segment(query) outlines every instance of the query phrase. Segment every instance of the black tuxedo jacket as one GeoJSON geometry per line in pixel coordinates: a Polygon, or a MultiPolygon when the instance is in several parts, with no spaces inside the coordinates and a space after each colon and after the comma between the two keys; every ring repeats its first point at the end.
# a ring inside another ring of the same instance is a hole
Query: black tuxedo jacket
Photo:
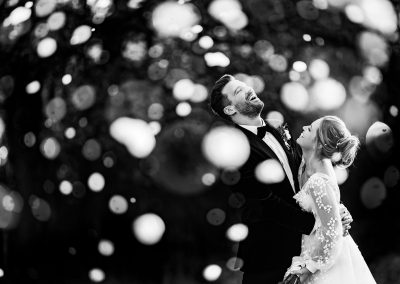
{"type": "MultiPolygon", "coordinates": [[[[282,182],[274,184],[265,184],[258,181],[255,176],[255,169],[258,164],[268,159],[274,159],[279,160],[275,154],[262,139],[246,129],[236,126],[247,136],[251,149],[249,159],[239,170],[241,175],[240,181],[232,187],[233,191],[240,193],[244,196],[246,201],[241,211],[241,221],[249,227],[248,237],[239,244],[238,256],[244,260],[243,272],[264,272],[270,270],[282,269],[283,273],[290,266],[292,257],[300,254],[301,248],[301,235],[310,233],[314,225],[314,218],[312,214],[301,210],[293,198],[294,192],[287,175],[282,182]]],[[[297,176],[298,170],[301,160],[301,149],[293,139],[289,140],[290,149],[287,148],[279,131],[266,122],[269,131],[279,142],[286,153],[293,175],[296,191],[300,191],[297,176]]]]}

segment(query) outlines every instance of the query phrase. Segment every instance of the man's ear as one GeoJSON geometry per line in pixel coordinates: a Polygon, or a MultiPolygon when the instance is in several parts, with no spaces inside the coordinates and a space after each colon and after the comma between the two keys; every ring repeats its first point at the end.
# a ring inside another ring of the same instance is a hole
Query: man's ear
{"type": "Polygon", "coordinates": [[[230,116],[235,114],[236,112],[235,108],[233,107],[235,106],[229,105],[227,106],[226,106],[223,110],[226,115],[230,116]]]}

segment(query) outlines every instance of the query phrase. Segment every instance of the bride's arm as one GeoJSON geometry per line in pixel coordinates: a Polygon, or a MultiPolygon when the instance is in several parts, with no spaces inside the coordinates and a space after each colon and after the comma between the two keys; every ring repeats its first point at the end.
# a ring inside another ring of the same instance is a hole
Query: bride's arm
{"type": "Polygon", "coordinates": [[[313,248],[307,248],[311,251],[305,253],[311,257],[306,259],[306,268],[313,273],[318,270],[325,271],[331,267],[335,261],[340,251],[340,244],[343,239],[343,230],[339,210],[339,204],[336,199],[332,185],[324,178],[320,177],[315,177],[309,184],[308,190],[313,200],[316,210],[316,214],[318,215],[322,225],[316,229],[316,246],[313,248]]]}

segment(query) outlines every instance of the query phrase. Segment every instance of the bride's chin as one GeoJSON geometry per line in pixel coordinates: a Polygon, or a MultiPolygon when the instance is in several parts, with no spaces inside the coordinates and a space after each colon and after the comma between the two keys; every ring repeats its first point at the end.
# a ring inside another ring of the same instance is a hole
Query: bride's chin
{"type": "Polygon", "coordinates": [[[300,147],[302,150],[303,151],[304,151],[304,147],[302,146],[304,146],[301,140],[301,137],[297,138],[296,142],[300,147]]]}

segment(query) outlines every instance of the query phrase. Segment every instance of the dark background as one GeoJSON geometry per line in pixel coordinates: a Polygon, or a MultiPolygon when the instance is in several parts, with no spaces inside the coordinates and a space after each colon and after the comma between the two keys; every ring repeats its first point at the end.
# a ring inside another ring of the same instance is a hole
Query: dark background
{"type": "MultiPolygon", "coordinates": [[[[208,264],[215,263],[224,269],[216,283],[237,283],[237,275],[225,265],[232,252],[224,232],[236,221],[229,193],[218,184],[230,182],[229,173],[218,171],[205,160],[201,152],[201,140],[210,128],[222,123],[210,113],[207,101],[197,103],[191,102],[192,112],[184,118],[176,114],[175,108],[179,102],[172,96],[172,88],[179,79],[187,78],[210,89],[214,81],[224,73],[258,75],[266,85],[259,95],[266,103],[263,116],[272,110],[280,110],[297,138],[302,126],[325,114],[341,114],[344,108],[329,112],[314,111],[305,113],[292,111],[283,104],[279,95],[283,84],[289,81],[289,67],[278,73],[254,52],[255,43],[263,38],[273,44],[275,52],[284,55],[290,67],[296,59],[308,63],[314,58],[323,58],[331,66],[331,76],[342,83],[348,92],[350,78],[361,73],[368,60],[361,52],[357,38],[361,32],[370,28],[349,21],[341,8],[319,10],[312,5],[312,1],[241,1],[249,22],[245,28],[232,32],[207,12],[210,1],[180,1],[197,6],[203,29],[198,36],[209,35],[215,41],[211,51],[222,51],[231,59],[228,67],[208,67],[203,56],[206,51],[199,47],[197,38],[191,41],[171,37],[161,38],[150,24],[152,11],[161,1],[139,1],[138,8],[129,8],[126,1],[113,1],[113,7],[101,23],[93,23],[93,13],[89,4],[84,1],[60,1],[54,11],[65,11],[67,21],[63,29],[48,32],[57,42],[57,51],[48,58],[40,58],[35,50],[39,39],[34,30],[48,18],[34,15],[23,23],[15,38],[10,39],[11,30],[3,25],[0,30],[0,116],[4,122],[5,131],[0,141],[8,150],[8,156],[0,162],[1,195],[5,192],[17,192],[23,205],[20,212],[13,213],[11,222],[3,214],[0,230],[0,268],[4,274],[0,279],[3,283],[90,283],[89,270],[98,267],[105,272],[104,283],[206,283],[201,273],[208,264]],[[110,123],[121,115],[151,121],[147,109],[155,101],[164,107],[163,115],[158,119],[162,131],[156,136],[157,146],[150,156],[142,159],[133,157],[124,146],[113,139],[109,132],[110,123]],[[137,216],[150,212],[160,215],[167,229],[160,242],[150,246],[142,244],[133,235],[132,222],[137,216]],[[71,102],[71,93],[84,83],[93,86],[96,91],[96,100],[89,108],[81,109],[71,102]],[[81,45],[70,45],[69,40],[74,29],[83,23],[95,27],[90,39],[81,45]],[[54,159],[47,159],[40,150],[42,140],[53,136],[60,144],[60,154],[54,159]],[[107,203],[116,193],[128,199],[129,207],[126,213],[118,215],[111,212],[107,203]],[[54,97],[62,98],[66,104],[66,114],[55,120],[45,109],[54,97]],[[198,167],[208,168],[216,173],[218,180],[214,186],[206,187],[194,182],[200,179],[198,167]],[[102,192],[93,192],[88,188],[87,179],[94,172],[100,172],[107,181],[102,192]],[[227,217],[218,227],[207,222],[207,213],[214,208],[223,209],[227,217]],[[97,249],[101,239],[111,240],[116,250],[111,256],[102,256],[97,249]],[[88,55],[88,47],[101,42],[104,56],[97,62],[88,55]],[[50,215],[41,220],[42,213],[34,214],[39,199],[50,205],[50,215]],[[72,194],[64,195],[57,189],[64,179],[74,184],[72,194]],[[129,40],[139,45],[131,57],[123,56],[124,45],[129,40]],[[36,79],[42,85],[38,93],[26,94],[26,85],[36,79]],[[67,140],[63,132],[69,127],[75,127],[76,137],[67,140]],[[156,45],[164,48],[160,56],[152,57],[150,49],[156,45]],[[73,75],[71,84],[63,85],[60,78],[67,73],[73,75]],[[162,60],[169,62],[166,68],[153,67],[162,60]],[[109,86],[118,86],[118,95],[112,95],[109,86]],[[303,41],[303,34],[311,35],[311,41],[303,41]],[[94,138],[94,144],[84,144],[94,138]],[[111,159],[114,165],[105,166],[111,159]],[[137,202],[129,201],[133,196],[137,202]]],[[[357,160],[351,168],[349,177],[341,187],[342,199],[354,217],[351,233],[358,244],[378,283],[400,283],[400,255],[399,184],[395,174],[385,179],[389,166],[399,169],[399,116],[390,112],[391,106],[400,107],[399,91],[400,53],[398,35],[382,36],[388,44],[388,63],[378,66],[383,79],[375,88],[368,100],[376,106],[379,115],[371,116],[370,124],[378,120],[390,127],[391,131],[381,132],[366,145],[366,131],[358,134],[362,144],[357,160]],[[383,199],[375,206],[366,206],[360,197],[363,185],[372,199],[383,199]],[[365,184],[373,176],[384,182],[365,184]],[[374,146],[383,144],[388,150],[380,151],[374,146]]],[[[25,1],[0,1],[0,19],[2,23],[16,7],[25,5],[25,1]]],[[[391,1],[398,17],[399,1],[391,1]]]]}

